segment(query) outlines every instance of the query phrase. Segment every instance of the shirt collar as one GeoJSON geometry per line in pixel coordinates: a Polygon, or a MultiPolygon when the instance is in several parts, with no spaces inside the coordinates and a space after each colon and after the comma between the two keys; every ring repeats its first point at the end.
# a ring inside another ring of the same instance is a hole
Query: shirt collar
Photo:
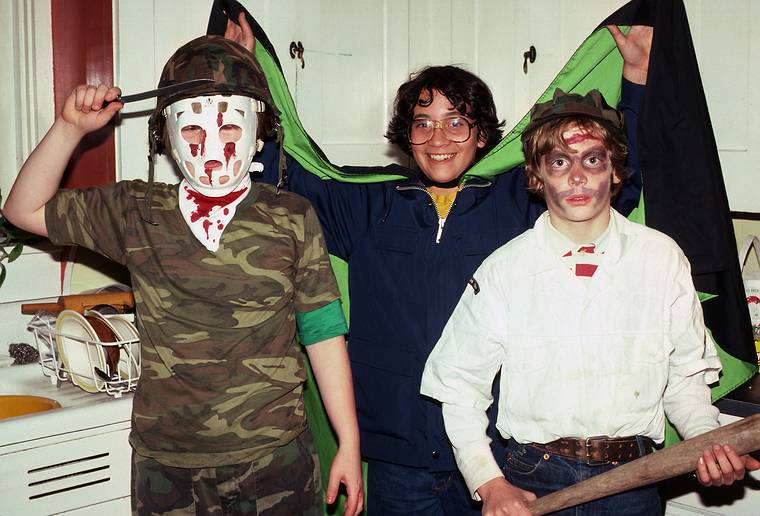
{"type": "MultiPolygon", "coordinates": [[[[551,225],[548,210],[539,217],[534,226],[535,238],[539,251],[528,272],[532,274],[539,273],[559,265],[561,256],[569,249],[580,247],[563,235],[551,225]]],[[[615,264],[620,259],[624,243],[627,237],[625,227],[626,219],[615,210],[611,208],[610,222],[604,232],[593,242],[599,249],[605,253],[605,260],[615,264]]]]}

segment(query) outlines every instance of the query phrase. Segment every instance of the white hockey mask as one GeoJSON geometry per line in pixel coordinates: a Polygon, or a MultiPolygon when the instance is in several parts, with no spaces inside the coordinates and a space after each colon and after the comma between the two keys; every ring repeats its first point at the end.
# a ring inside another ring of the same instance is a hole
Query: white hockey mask
{"type": "Polygon", "coordinates": [[[208,197],[222,197],[234,191],[248,172],[254,156],[260,147],[256,138],[257,128],[257,112],[264,112],[264,105],[261,101],[242,95],[213,95],[193,97],[176,101],[164,109],[173,156],[186,180],[200,193],[208,197]]]}

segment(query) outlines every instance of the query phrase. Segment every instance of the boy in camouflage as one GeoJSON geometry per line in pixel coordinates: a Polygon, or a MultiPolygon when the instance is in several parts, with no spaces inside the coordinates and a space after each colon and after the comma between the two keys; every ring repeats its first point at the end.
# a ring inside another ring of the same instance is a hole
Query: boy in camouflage
{"type": "Polygon", "coordinates": [[[168,60],[159,86],[205,77],[214,81],[169,97],[160,97],[150,123],[152,155],[168,146],[184,178],[178,185],[154,184],[150,181],[124,181],[84,190],[57,189],[69,158],[83,136],[106,125],[121,108],[118,87],[79,85],[68,98],[59,117],[23,166],[3,210],[16,226],[50,238],[55,244],[87,246],[130,269],[142,347],[142,374],[134,399],[130,442],[133,448],[132,485],[133,512],[141,514],[322,514],[319,471],[303,405],[302,389],[306,374],[295,336],[305,345],[330,419],[341,443],[328,479],[327,503],[334,502],[341,482],[348,492],[346,514],[358,514],[363,502],[358,436],[351,376],[343,335],[347,330],[319,224],[311,206],[301,197],[264,184],[252,184],[248,173],[262,138],[271,136],[276,126],[276,112],[260,68],[249,51],[222,37],[205,36],[185,44],[168,60]]]}

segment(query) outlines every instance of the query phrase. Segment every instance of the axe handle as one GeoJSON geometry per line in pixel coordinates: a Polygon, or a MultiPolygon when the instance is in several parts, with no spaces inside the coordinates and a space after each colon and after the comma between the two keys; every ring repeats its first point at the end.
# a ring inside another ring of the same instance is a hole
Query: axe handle
{"type": "Polygon", "coordinates": [[[703,434],[643,457],[579,483],[537,499],[527,504],[533,515],[542,515],[607,496],[654,483],[695,470],[699,458],[705,449],[717,443],[731,445],[740,456],[760,449],[760,414],[756,414],[731,424],[703,434]]]}

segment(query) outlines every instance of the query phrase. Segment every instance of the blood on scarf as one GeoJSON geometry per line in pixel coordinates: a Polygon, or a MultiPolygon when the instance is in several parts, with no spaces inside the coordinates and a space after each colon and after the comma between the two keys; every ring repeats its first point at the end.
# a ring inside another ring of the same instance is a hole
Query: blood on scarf
{"type": "MultiPolygon", "coordinates": [[[[247,192],[248,187],[243,188],[220,197],[211,197],[205,196],[196,191],[191,190],[185,186],[185,191],[187,195],[187,199],[191,201],[196,205],[196,209],[190,214],[191,222],[195,222],[202,218],[208,218],[212,209],[218,206],[223,207],[235,201],[247,192]]],[[[207,230],[211,223],[209,221],[204,221],[204,229],[207,230]],[[206,224],[208,222],[208,227],[206,224]]]]}

